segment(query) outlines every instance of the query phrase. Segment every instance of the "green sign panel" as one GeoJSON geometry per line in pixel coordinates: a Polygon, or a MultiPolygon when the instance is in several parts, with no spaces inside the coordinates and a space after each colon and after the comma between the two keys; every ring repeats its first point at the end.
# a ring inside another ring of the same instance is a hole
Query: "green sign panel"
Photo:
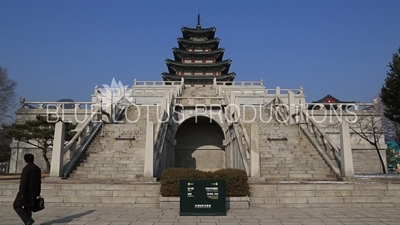
{"type": "Polygon", "coordinates": [[[226,209],[225,180],[180,180],[180,216],[217,216],[226,215],[226,209]]]}

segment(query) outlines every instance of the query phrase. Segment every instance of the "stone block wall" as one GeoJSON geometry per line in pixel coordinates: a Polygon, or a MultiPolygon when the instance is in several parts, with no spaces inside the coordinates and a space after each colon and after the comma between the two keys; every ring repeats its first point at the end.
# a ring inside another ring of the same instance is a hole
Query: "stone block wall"
{"type": "Polygon", "coordinates": [[[251,184],[250,208],[277,208],[300,207],[307,207],[311,208],[316,207],[400,207],[400,185],[398,184],[370,182],[372,183],[357,183],[334,182],[330,183],[319,183],[297,184],[251,184]]]}
{"type": "Polygon", "coordinates": [[[209,171],[225,168],[225,153],[223,145],[224,135],[219,125],[214,122],[210,123],[209,119],[205,119],[203,118],[196,123],[188,121],[187,123],[184,122],[178,129],[175,139],[176,139],[175,154],[175,166],[178,167],[192,168],[209,171]]]}

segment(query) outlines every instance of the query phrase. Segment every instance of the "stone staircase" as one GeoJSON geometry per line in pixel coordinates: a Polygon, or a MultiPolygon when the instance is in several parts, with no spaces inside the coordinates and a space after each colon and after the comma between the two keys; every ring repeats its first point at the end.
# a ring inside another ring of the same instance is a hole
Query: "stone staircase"
{"type": "Polygon", "coordinates": [[[297,125],[287,125],[273,120],[269,123],[259,123],[259,130],[261,176],[267,180],[335,180],[337,179],[330,168],[323,159],[312,144],[302,132],[297,125]]]}
{"type": "Polygon", "coordinates": [[[84,158],[70,176],[71,179],[88,179],[111,180],[139,180],[143,177],[144,161],[145,135],[146,133],[145,126],[140,123],[135,124],[105,124],[102,131],[98,134],[87,150],[84,158]]]}

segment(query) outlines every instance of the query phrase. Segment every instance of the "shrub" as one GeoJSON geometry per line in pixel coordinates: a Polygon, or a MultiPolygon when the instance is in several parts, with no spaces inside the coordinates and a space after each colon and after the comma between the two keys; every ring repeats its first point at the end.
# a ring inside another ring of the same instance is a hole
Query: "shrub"
{"type": "Polygon", "coordinates": [[[242,170],[238,169],[230,169],[232,168],[223,169],[212,172],[202,171],[193,169],[181,168],[170,168],[163,171],[160,178],[161,188],[161,195],[165,197],[178,196],[180,195],[180,180],[226,180],[226,196],[245,196],[249,194],[249,190],[248,179],[246,172],[242,170]]]}
{"type": "Polygon", "coordinates": [[[229,168],[225,169],[221,169],[214,172],[213,173],[213,178],[216,179],[225,180],[226,184],[226,196],[244,196],[249,195],[249,189],[248,178],[246,172],[240,169],[236,169],[229,168]]]}

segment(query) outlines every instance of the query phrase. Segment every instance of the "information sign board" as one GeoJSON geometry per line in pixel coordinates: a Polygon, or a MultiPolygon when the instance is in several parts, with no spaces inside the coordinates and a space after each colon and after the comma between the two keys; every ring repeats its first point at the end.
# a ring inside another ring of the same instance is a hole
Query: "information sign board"
{"type": "Polygon", "coordinates": [[[180,180],[180,216],[217,216],[226,215],[226,199],[225,190],[226,192],[225,180],[180,180]]]}

